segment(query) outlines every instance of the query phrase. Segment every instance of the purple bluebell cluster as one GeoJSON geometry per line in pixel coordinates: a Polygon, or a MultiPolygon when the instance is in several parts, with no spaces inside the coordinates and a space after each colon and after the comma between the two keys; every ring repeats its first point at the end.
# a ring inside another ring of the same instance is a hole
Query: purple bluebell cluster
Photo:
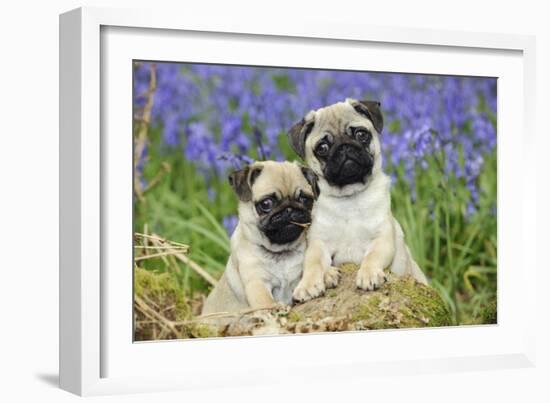
{"type": "MultiPolygon", "coordinates": [[[[446,157],[442,163],[445,173],[464,179],[471,194],[471,208],[475,209],[478,198],[477,180],[487,154],[493,152],[496,146],[496,78],[367,72],[358,72],[172,63],[157,63],[157,86],[152,114],[153,123],[162,129],[164,143],[168,146],[181,148],[186,158],[194,163],[206,179],[256,159],[282,159],[290,157],[281,146],[286,130],[309,111],[349,98],[377,100],[381,102],[386,124],[382,138],[386,165],[392,173],[391,166],[403,165],[406,178],[414,188],[415,169],[427,169],[426,158],[440,152],[446,157]]],[[[136,68],[134,84],[137,106],[144,102],[140,95],[146,91],[149,80],[149,68],[147,63],[142,63],[136,68]]]]}

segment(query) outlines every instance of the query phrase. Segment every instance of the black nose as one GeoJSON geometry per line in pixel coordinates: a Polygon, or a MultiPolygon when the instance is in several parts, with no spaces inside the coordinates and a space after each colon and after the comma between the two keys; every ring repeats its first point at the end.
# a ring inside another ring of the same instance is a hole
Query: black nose
{"type": "Polygon", "coordinates": [[[278,213],[274,214],[270,221],[273,223],[282,223],[292,219],[291,217],[293,216],[295,210],[290,206],[289,206],[281,208],[281,209],[278,213]]]}
{"type": "Polygon", "coordinates": [[[346,143],[339,145],[338,147],[335,151],[335,155],[339,158],[344,158],[351,155],[356,155],[361,150],[360,147],[354,144],[346,143]]]}
{"type": "Polygon", "coordinates": [[[359,165],[353,160],[349,159],[347,160],[346,160],[342,166],[340,171],[340,175],[347,176],[349,176],[356,175],[359,168],[359,165]]]}
{"type": "Polygon", "coordinates": [[[293,210],[292,215],[291,213],[290,218],[294,221],[301,222],[310,221],[309,215],[306,211],[300,210],[293,210]]]}

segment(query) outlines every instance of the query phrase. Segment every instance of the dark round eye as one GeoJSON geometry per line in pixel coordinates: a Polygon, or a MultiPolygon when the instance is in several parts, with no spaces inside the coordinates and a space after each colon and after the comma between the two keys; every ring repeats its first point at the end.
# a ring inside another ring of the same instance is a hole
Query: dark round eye
{"type": "Polygon", "coordinates": [[[273,208],[274,204],[274,200],[270,197],[268,198],[266,198],[257,203],[257,207],[261,212],[268,213],[273,208]]]}
{"type": "Polygon", "coordinates": [[[308,207],[312,204],[313,201],[311,197],[302,193],[300,193],[300,194],[298,197],[298,201],[305,206],[308,207]]]}
{"type": "Polygon", "coordinates": [[[318,156],[323,157],[327,155],[329,151],[330,147],[328,143],[324,141],[317,145],[315,152],[318,156]]]}
{"type": "Polygon", "coordinates": [[[368,143],[371,139],[371,134],[369,131],[362,129],[357,129],[354,134],[355,134],[355,138],[362,143],[368,143]]]}

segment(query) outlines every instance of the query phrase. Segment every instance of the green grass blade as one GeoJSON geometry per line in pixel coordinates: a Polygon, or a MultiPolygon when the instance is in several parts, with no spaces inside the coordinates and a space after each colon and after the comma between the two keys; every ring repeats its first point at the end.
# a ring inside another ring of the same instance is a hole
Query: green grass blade
{"type": "Polygon", "coordinates": [[[229,243],[229,237],[226,230],[208,209],[202,204],[198,201],[195,201],[196,206],[198,207],[202,214],[208,221],[219,235],[229,243]]]}

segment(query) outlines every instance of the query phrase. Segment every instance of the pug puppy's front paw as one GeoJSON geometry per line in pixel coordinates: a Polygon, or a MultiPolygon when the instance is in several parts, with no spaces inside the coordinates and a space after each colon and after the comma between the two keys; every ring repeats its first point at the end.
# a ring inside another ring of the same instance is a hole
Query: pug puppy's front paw
{"type": "Polygon", "coordinates": [[[383,285],[387,278],[387,276],[383,269],[377,268],[361,267],[357,274],[356,283],[357,287],[361,289],[369,291],[374,290],[378,288],[383,285]]]}
{"type": "Polygon", "coordinates": [[[293,293],[293,299],[298,302],[304,302],[320,296],[325,292],[326,288],[325,284],[324,273],[320,272],[313,276],[304,277],[295,289],[293,293]]]}
{"type": "Polygon", "coordinates": [[[339,282],[340,276],[340,271],[338,267],[331,266],[329,269],[325,271],[324,276],[324,280],[326,288],[333,288],[337,286],[339,282]]]}

